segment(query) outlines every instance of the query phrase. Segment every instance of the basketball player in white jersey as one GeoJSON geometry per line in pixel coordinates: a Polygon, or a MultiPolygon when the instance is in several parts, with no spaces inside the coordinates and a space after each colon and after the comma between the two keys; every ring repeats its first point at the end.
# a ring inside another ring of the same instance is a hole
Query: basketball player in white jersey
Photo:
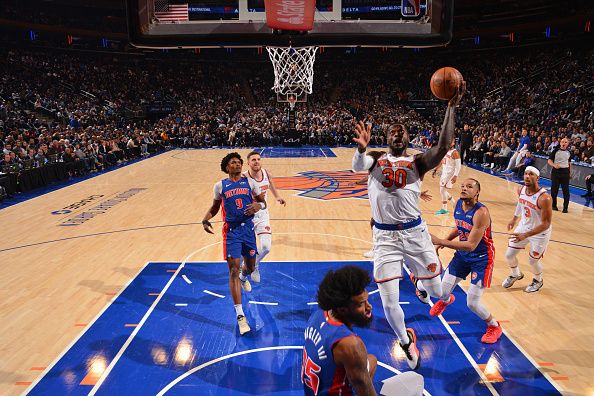
{"type": "Polygon", "coordinates": [[[441,166],[442,170],[440,181],[440,193],[442,200],[442,208],[434,214],[438,215],[448,214],[448,202],[453,199],[448,190],[450,190],[456,182],[461,168],[461,159],[459,154],[455,147],[455,141],[452,141],[451,147],[439,166],[433,170],[432,175],[433,179],[435,177],[438,170],[441,166]]]}
{"type": "Polygon", "coordinates": [[[539,186],[538,181],[540,174],[539,169],[529,165],[524,171],[524,186],[520,188],[518,202],[513,219],[508,223],[507,230],[511,231],[520,217],[520,222],[511,235],[506,254],[506,259],[511,269],[511,275],[506,278],[502,284],[503,288],[509,288],[517,281],[524,277],[520,270],[516,255],[530,243],[529,263],[534,276],[531,284],[525,288],[525,292],[531,293],[539,291],[543,285],[543,268],[540,260],[544,254],[549,242],[552,230],[552,199],[545,189],[539,186]]]}
{"type": "MultiPolygon", "coordinates": [[[[266,255],[270,252],[271,248],[272,237],[270,223],[270,218],[268,208],[257,212],[253,218],[255,232],[259,239],[259,247],[254,270],[251,275],[251,280],[256,283],[259,283],[261,278],[259,270],[259,265],[266,255]]],[[[277,201],[285,207],[286,202],[278,193],[273,182],[271,174],[261,166],[261,157],[258,152],[253,151],[248,154],[247,159],[249,169],[244,172],[244,175],[255,182],[263,193],[266,201],[269,189],[277,201]]]]}
{"type": "Polygon", "coordinates": [[[413,329],[405,327],[404,314],[399,302],[399,283],[403,276],[403,266],[405,258],[410,269],[418,281],[416,285],[437,299],[443,294],[440,281],[441,266],[425,223],[422,219],[418,203],[421,192],[421,181],[426,172],[436,167],[447,153],[454,137],[455,109],[464,91],[465,83],[458,87],[456,95],[449,101],[438,142],[436,146],[421,154],[409,155],[406,151],[411,138],[403,124],[393,124],[387,130],[386,134],[389,152],[366,152],[371,136],[371,125],[360,122],[356,127],[354,140],[358,147],[353,158],[353,171],[369,170],[368,192],[374,223],[373,233],[374,245],[374,265],[373,274],[379,290],[387,320],[398,337],[410,368],[417,369],[420,364],[420,355],[416,345],[416,335],[413,329]]]}

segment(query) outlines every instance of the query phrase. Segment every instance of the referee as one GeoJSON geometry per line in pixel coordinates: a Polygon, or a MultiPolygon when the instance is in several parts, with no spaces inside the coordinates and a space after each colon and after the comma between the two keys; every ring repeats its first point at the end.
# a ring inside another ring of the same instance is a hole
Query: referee
{"type": "Polygon", "coordinates": [[[563,138],[560,142],[559,146],[552,151],[547,162],[552,168],[551,177],[552,186],[551,187],[551,194],[553,201],[552,209],[558,212],[557,201],[559,186],[562,188],[564,200],[563,203],[563,213],[568,213],[569,200],[570,196],[569,189],[569,184],[571,172],[570,153],[567,149],[569,142],[568,138],[563,138]]]}

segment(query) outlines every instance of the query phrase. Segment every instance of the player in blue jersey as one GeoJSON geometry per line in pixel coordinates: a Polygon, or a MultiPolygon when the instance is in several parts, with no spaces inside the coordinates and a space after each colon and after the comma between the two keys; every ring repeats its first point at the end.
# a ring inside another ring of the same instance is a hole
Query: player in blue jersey
{"type": "MultiPolygon", "coordinates": [[[[309,318],[304,334],[305,342],[303,352],[301,376],[305,395],[335,395],[350,396],[355,391],[358,396],[377,395],[372,382],[377,366],[377,360],[374,355],[368,354],[364,343],[353,331],[353,326],[368,327],[372,320],[372,307],[368,301],[368,293],[365,289],[371,281],[368,272],[356,266],[346,266],[334,271],[329,271],[320,284],[317,294],[318,310],[309,318]]],[[[390,379],[390,393],[404,396],[421,395],[423,391],[423,376],[411,371],[390,379]]]]}
{"type": "Polygon", "coordinates": [[[476,179],[468,178],[462,183],[460,198],[456,205],[454,215],[456,226],[444,240],[431,234],[433,244],[439,248],[448,247],[456,251],[442,279],[442,286],[443,294],[430,310],[431,316],[439,316],[447,306],[454,302],[455,298],[452,292],[456,285],[470,274],[471,278],[471,283],[467,293],[467,304],[470,310],[476,314],[487,323],[487,330],[481,339],[482,342],[491,344],[497,342],[502,333],[502,328],[487,309],[480,301],[485,289],[490,287],[492,276],[495,251],[492,236],[490,215],[486,206],[479,202],[480,184],[476,179]],[[457,236],[460,241],[453,241],[457,236]]]}
{"type": "Polygon", "coordinates": [[[251,286],[247,277],[254,270],[257,252],[257,247],[253,221],[254,214],[260,210],[267,208],[261,191],[257,184],[242,175],[243,161],[238,153],[234,152],[225,156],[221,162],[221,170],[228,174],[227,178],[216,183],[214,187],[214,199],[212,205],[205,215],[202,222],[205,231],[214,234],[210,221],[222,207],[223,225],[223,245],[224,257],[228,264],[229,270],[229,285],[235,308],[240,334],[243,335],[251,330],[242,308],[241,299],[241,287],[247,292],[251,291],[251,286]],[[243,255],[245,265],[240,271],[240,259],[243,255]]]}

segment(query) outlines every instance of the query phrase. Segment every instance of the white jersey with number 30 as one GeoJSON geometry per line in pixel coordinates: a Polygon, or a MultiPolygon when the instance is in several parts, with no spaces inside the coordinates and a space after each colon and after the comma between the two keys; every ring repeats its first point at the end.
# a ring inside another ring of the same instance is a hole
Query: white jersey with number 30
{"type": "Polygon", "coordinates": [[[397,157],[385,152],[377,161],[370,173],[368,181],[368,193],[373,215],[373,219],[377,222],[385,224],[398,224],[412,221],[420,217],[421,213],[418,203],[421,191],[421,180],[413,156],[397,157]]]}

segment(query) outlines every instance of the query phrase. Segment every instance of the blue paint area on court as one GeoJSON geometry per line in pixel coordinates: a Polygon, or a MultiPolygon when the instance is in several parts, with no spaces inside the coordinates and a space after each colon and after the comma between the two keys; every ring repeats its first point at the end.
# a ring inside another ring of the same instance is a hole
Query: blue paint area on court
{"type": "Polygon", "coordinates": [[[297,158],[320,157],[336,157],[336,155],[329,147],[266,147],[268,148],[256,149],[256,151],[261,150],[260,155],[265,158],[297,158]]]}
{"type": "MultiPolygon", "coordinates": [[[[58,394],[87,395],[106,367],[111,369],[96,391],[98,395],[162,394],[189,395],[302,395],[300,368],[303,331],[308,318],[318,308],[314,304],[316,288],[327,270],[350,264],[358,265],[371,271],[372,265],[366,261],[347,262],[266,262],[261,267],[262,282],[249,293],[242,292],[244,309],[253,331],[244,336],[239,335],[228,287],[227,263],[188,263],[176,274],[179,263],[149,263],[129,285],[30,391],[32,395],[58,394]],[[139,324],[143,326],[128,327],[124,324],[139,324]],[[129,339],[135,328],[137,333],[129,339]],[[161,297],[148,294],[160,293],[161,297]]],[[[554,395],[559,393],[506,336],[498,344],[490,346],[479,343],[486,325],[466,308],[464,292],[458,287],[454,292],[459,299],[444,312],[445,320],[461,322],[451,326],[467,351],[467,357],[440,320],[428,315],[429,306],[416,300],[412,283],[406,280],[401,282],[401,296],[408,326],[416,330],[422,358],[420,373],[425,377],[425,389],[432,395],[488,395],[492,393],[483,382],[469,358],[486,367],[486,372],[492,380],[491,384],[498,393],[508,395],[554,395]]],[[[396,339],[383,314],[379,293],[372,293],[369,298],[375,317],[370,328],[357,330],[370,352],[391,369],[379,367],[373,382],[379,392],[382,381],[408,368],[396,339]]]]}

